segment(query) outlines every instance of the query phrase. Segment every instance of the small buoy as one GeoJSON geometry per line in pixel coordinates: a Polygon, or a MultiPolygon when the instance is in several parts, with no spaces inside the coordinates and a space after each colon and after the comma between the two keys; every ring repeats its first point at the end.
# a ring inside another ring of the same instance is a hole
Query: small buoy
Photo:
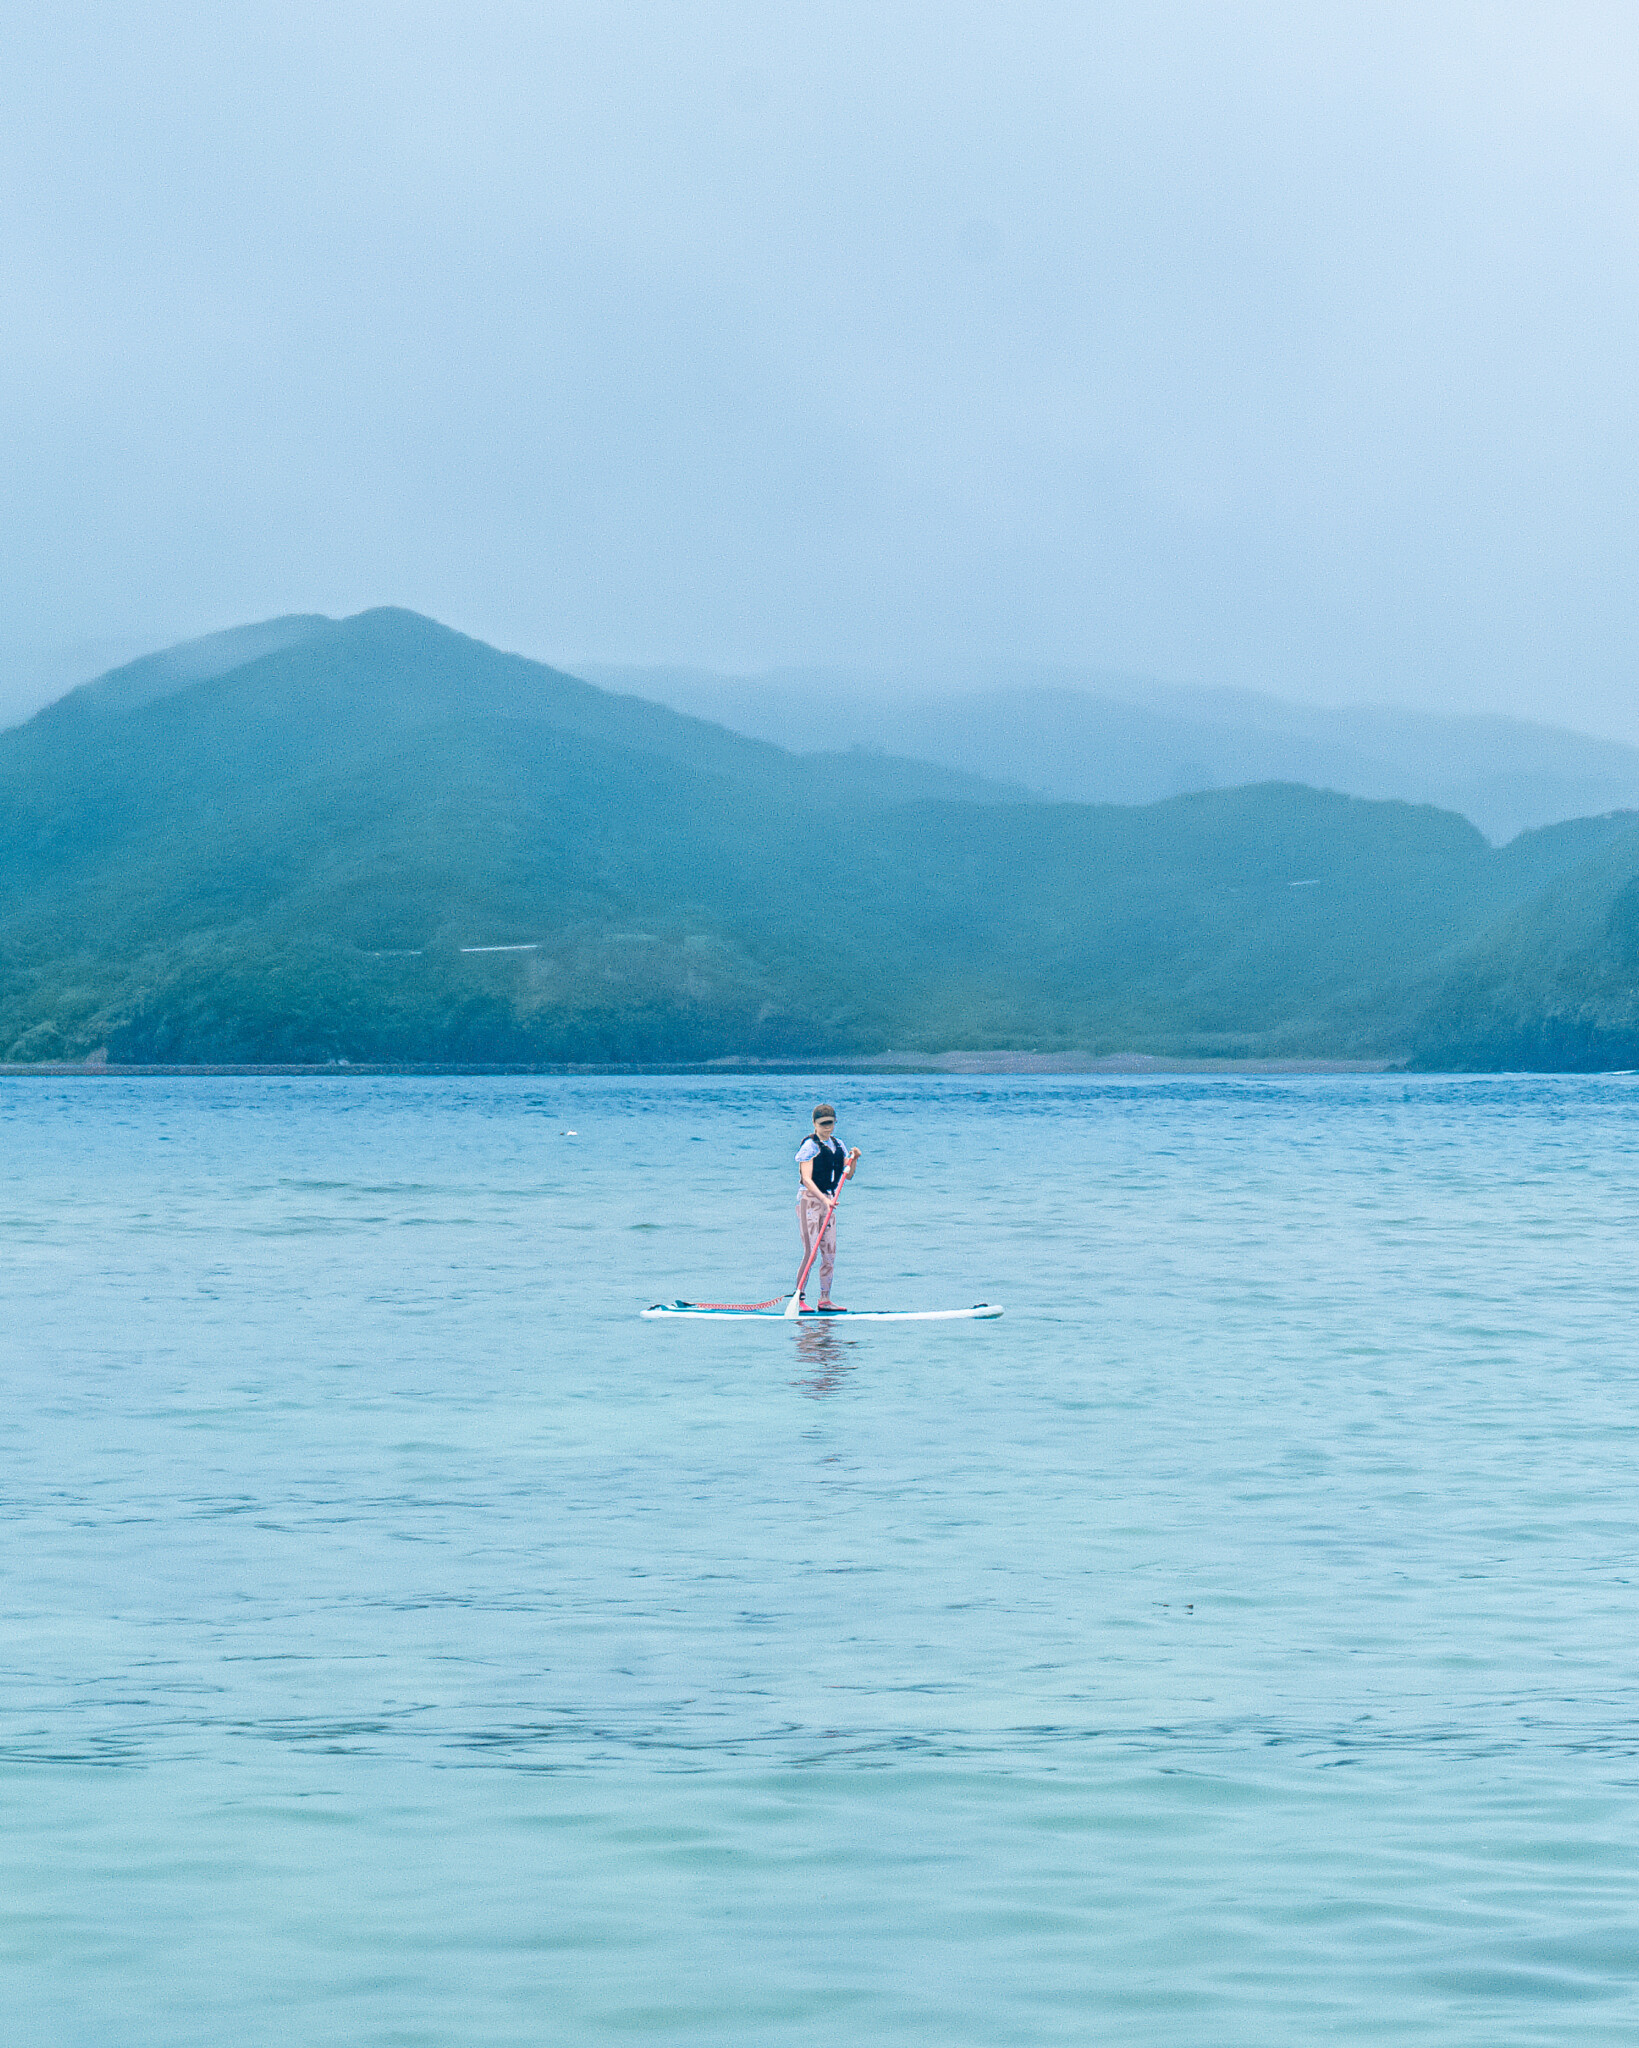
{"type": "Polygon", "coordinates": [[[571,1130],[566,1130],[561,1134],[566,1137],[574,1137],[578,1136],[578,1132],[571,1130]]]}

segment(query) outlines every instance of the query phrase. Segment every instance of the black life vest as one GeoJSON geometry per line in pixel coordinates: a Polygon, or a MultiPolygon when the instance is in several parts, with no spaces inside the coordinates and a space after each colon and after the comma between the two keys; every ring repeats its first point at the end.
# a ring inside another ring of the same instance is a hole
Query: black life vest
{"type": "Polygon", "coordinates": [[[841,1180],[846,1162],[846,1153],[840,1142],[834,1138],[827,1143],[821,1141],[811,1131],[807,1136],[819,1147],[817,1155],[811,1162],[813,1184],[825,1197],[833,1194],[841,1180]]]}

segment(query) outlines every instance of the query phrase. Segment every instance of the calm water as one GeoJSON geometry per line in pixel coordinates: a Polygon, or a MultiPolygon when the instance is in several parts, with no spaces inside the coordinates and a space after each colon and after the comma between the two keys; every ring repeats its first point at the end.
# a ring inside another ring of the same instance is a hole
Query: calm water
{"type": "Polygon", "coordinates": [[[206,2044],[847,2043],[1630,2043],[1639,2024],[1639,1278],[1639,1080],[400,1080],[1,1081],[0,1963],[10,2036],[35,2048],[206,2044]],[[833,1330],[639,1321],[656,1297],[772,1295],[796,1266],[792,1156],[819,1088],[867,1157],[842,1211],[838,1295],[854,1306],[1005,1303],[1002,1323],[833,1330]]]}

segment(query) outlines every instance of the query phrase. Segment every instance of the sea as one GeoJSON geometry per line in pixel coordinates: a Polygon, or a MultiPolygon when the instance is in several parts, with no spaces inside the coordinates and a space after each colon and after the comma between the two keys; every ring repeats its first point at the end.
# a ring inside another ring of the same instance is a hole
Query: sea
{"type": "Polygon", "coordinates": [[[0,1087],[0,2010],[25,2048],[509,2048],[553,2044],[875,2045],[1631,2044],[1639,2027],[1639,1079],[1369,1075],[888,1077],[821,1073],[774,1077],[14,1076],[0,1087]],[[864,1159],[839,1208],[838,1299],[855,1308],[1003,1305],[1001,1321],[842,1326],[642,1320],[657,1299],[761,1300],[790,1286],[799,1257],[793,1156],[823,1095],[864,1159]]]}

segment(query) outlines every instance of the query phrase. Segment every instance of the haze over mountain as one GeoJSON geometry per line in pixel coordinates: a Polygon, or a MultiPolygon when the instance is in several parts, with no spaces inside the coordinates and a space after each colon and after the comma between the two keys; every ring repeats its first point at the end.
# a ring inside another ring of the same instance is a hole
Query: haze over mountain
{"type": "Polygon", "coordinates": [[[293,610],[355,611],[386,593],[501,644],[723,668],[1010,654],[1348,702],[1378,699],[1563,722],[1636,742],[1632,547],[1639,502],[1639,412],[1632,403],[1639,241],[1632,233],[1639,11],[1614,5],[1134,6],[668,7],[222,7],[9,8],[0,149],[20,226],[0,241],[6,489],[0,496],[0,638],[43,648],[175,621],[179,633],[293,610]]]}
{"type": "Polygon", "coordinates": [[[1522,835],[1499,852],[1453,813],[1272,784],[1126,807],[1027,802],[954,770],[874,755],[801,756],[486,647],[413,614],[380,610],[337,622],[305,615],[268,622],[129,664],[0,737],[0,1049],[16,1060],[85,1055],[105,1046],[111,1059],[691,1060],[988,1047],[1397,1058],[1428,1042],[1430,1006],[1480,947],[1552,890],[1639,872],[1633,819],[1591,819],[1522,835]]]}
{"type": "Polygon", "coordinates": [[[1144,678],[1023,663],[938,663],[893,670],[781,670],[741,677],[688,668],[577,664],[577,673],[787,747],[878,748],[1004,778],[1048,798],[1081,802],[1148,803],[1170,795],[1272,780],[1291,781],[1365,797],[1396,798],[1458,811],[1497,843],[1540,825],[1639,806],[1639,748],[1555,727],[1500,717],[1456,717],[1391,706],[1319,707],[1239,689],[1167,684],[1144,678]]]}

